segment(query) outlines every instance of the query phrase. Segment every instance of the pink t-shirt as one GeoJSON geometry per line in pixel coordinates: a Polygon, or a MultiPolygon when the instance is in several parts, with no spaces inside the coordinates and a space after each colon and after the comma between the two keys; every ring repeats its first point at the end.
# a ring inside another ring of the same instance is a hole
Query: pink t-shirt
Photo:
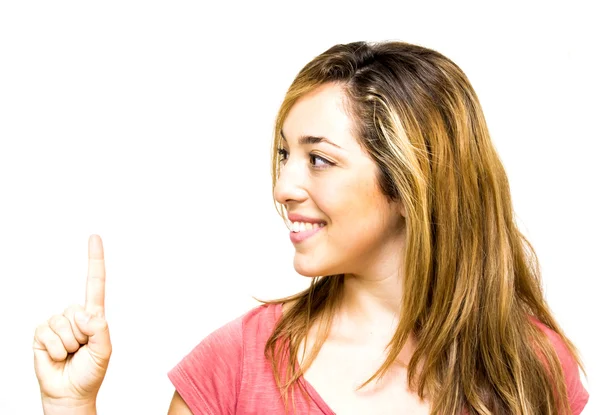
{"type": "MultiPolygon", "coordinates": [[[[194,415],[265,414],[277,415],[285,414],[283,402],[277,388],[270,364],[264,356],[265,345],[282,313],[282,305],[260,305],[213,332],[199,344],[177,365],[167,375],[194,415]]],[[[580,381],[578,366],[557,334],[540,323],[539,325],[552,341],[557,351],[565,373],[570,405],[574,415],[580,414],[590,397],[580,381]]],[[[304,399],[298,386],[294,385],[294,392],[297,414],[335,415],[310,384],[301,377],[300,381],[308,393],[311,401],[304,399]]]]}

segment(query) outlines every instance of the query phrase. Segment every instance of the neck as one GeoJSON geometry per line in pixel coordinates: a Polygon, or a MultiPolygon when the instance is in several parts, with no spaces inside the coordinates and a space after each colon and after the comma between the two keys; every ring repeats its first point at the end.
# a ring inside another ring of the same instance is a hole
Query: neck
{"type": "Polygon", "coordinates": [[[402,278],[396,273],[385,278],[377,279],[367,279],[351,274],[345,276],[339,312],[340,323],[347,328],[349,333],[353,333],[352,338],[362,338],[366,341],[383,342],[389,341],[393,335],[397,326],[402,302],[402,278]]]}
{"type": "Polygon", "coordinates": [[[404,234],[387,244],[377,255],[373,255],[371,260],[365,261],[360,273],[345,274],[342,294],[339,311],[340,322],[353,332],[367,337],[367,339],[389,341],[395,332],[397,326],[402,304],[403,292],[404,270],[404,234]]]}

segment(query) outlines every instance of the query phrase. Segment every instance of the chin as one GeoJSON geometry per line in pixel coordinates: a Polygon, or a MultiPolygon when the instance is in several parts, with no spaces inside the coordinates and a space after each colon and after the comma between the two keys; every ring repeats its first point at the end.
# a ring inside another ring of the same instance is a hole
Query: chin
{"type": "Polygon", "coordinates": [[[318,268],[310,267],[299,266],[295,264],[294,265],[295,271],[299,274],[306,277],[310,277],[312,278],[322,276],[323,274],[318,268]]]}
{"type": "Polygon", "coordinates": [[[312,261],[308,258],[298,258],[297,254],[294,258],[294,268],[298,274],[302,275],[306,277],[318,277],[323,275],[323,268],[318,265],[320,264],[315,264],[314,260],[312,261]]]}
{"type": "Polygon", "coordinates": [[[303,276],[312,278],[317,277],[336,274],[336,272],[332,272],[332,269],[323,266],[313,259],[309,258],[305,258],[299,257],[297,253],[294,259],[294,268],[297,273],[303,276]]]}

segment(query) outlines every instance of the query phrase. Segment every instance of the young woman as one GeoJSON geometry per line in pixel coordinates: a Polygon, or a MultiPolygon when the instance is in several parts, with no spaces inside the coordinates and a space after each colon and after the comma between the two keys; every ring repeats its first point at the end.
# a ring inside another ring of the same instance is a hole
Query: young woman
{"type": "MultiPolygon", "coordinates": [[[[267,301],[209,335],[168,374],[176,389],[168,414],[335,414],[580,414],[589,397],[579,378],[580,361],[575,348],[555,321],[541,293],[539,266],[533,249],[515,225],[507,177],[489,135],[480,104],[465,74],[451,61],[434,50],[399,42],[371,44],[359,42],[334,46],[307,64],[294,79],[279,112],[275,127],[273,170],[274,196],[295,247],[294,267],[299,273],[313,278],[309,289],[286,299],[267,301]]],[[[36,370],[46,413],[95,413],[95,399],[110,359],[111,345],[103,311],[104,275],[102,245],[98,236],[90,237],[90,267],[85,308],[75,306],[38,327],[34,342],[36,370]]]]}

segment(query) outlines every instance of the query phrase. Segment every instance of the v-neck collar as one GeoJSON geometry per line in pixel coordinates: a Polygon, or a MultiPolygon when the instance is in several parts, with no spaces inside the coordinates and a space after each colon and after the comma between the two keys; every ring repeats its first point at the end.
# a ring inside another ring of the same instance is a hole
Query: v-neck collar
{"type": "MultiPolygon", "coordinates": [[[[306,391],[317,407],[326,415],[336,415],[334,411],[330,408],[324,400],[310,383],[302,375],[297,379],[301,385],[306,391]]],[[[283,303],[279,303],[276,307],[276,321],[279,321],[283,313],[283,303]]],[[[294,360],[296,365],[296,369],[299,369],[300,367],[297,357],[294,360]]]]}

